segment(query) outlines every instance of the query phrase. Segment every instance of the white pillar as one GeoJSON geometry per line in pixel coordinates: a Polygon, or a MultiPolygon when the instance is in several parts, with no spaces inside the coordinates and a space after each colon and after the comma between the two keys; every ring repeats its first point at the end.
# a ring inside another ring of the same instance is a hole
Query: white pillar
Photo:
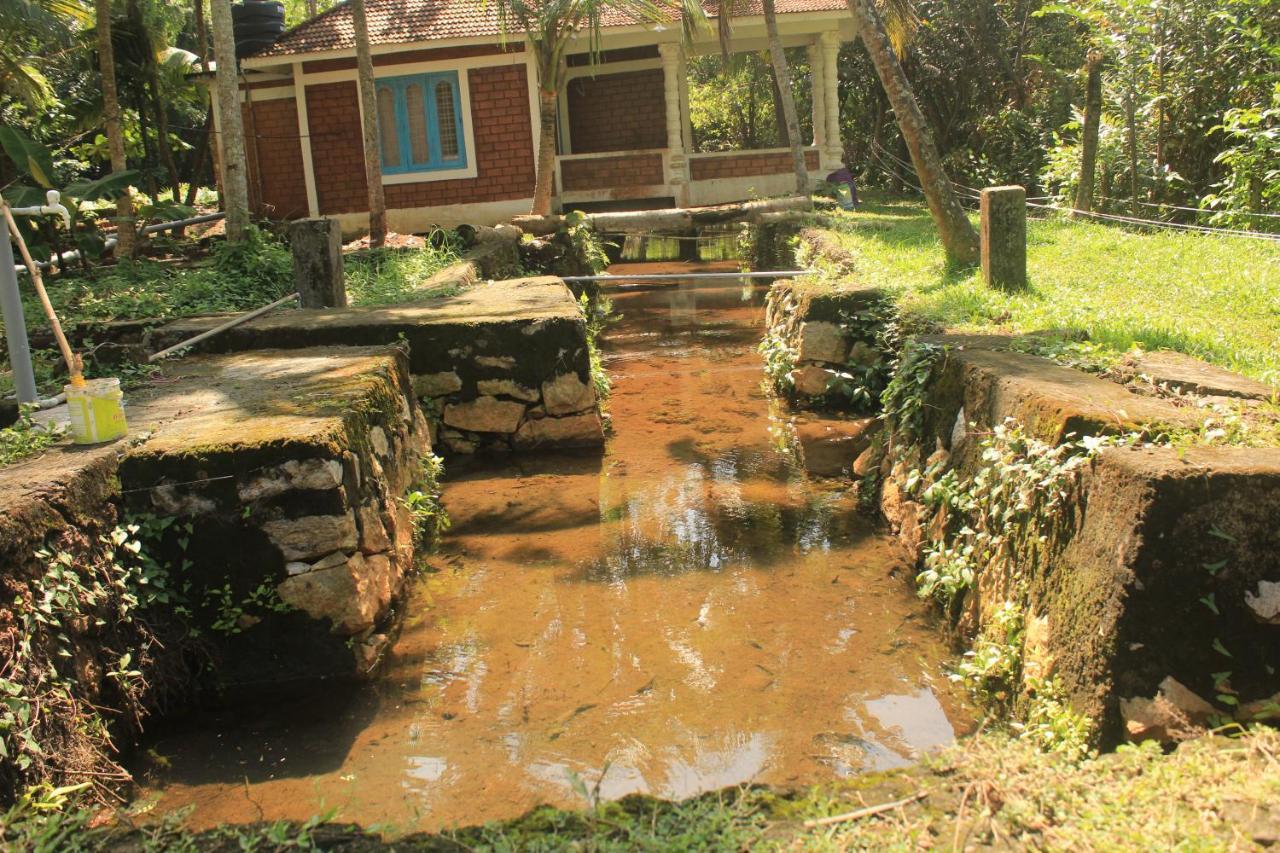
{"type": "Polygon", "coordinates": [[[305,90],[305,80],[301,62],[295,62],[292,69],[297,117],[303,168],[303,174],[308,206],[308,216],[316,219],[319,215],[318,194],[315,177],[313,157],[310,135],[310,129],[305,90]]]}
{"type": "Polygon", "coordinates": [[[820,156],[824,173],[842,167],[843,150],[840,127],[840,109],[838,91],[838,65],[839,37],[837,32],[828,31],[821,34],[820,41],[823,58],[825,89],[825,108],[826,128],[825,145],[820,156]]]}
{"type": "Polygon", "coordinates": [[[826,134],[826,112],[825,108],[826,90],[824,55],[817,43],[808,45],[807,50],[810,67],[811,97],[812,105],[812,145],[823,151],[826,134]]]}
{"type": "Polygon", "coordinates": [[[683,47],[678,43],[665,43],[659,45],[664,81],[665,116],[667,148],[668,180],[673,189],[677,204],[687,204],[688,186],[688,160],[683,135],[683,116],[681,93],[680,72],[683,62],[683,47]]]}

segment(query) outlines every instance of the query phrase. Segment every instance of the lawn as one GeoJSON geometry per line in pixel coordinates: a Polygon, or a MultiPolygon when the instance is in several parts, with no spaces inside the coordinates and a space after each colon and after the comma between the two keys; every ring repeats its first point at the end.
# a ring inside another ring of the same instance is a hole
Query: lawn
{"type": "Polygon", "coordinates": [[[957,330],[997,330],[1023,332],[1052,329],[1086,333],[1094,343],[1122,353],[1137,345],[1144,349],[1175,349],[1274,384],[1280,384],[1280,242],[1183,232],[1136,233],[1111,226],[1057,219],[1028,222],[1028,291],[1013,296],[984,287],[978,271],[948,272],[927,211],[916,203],[871,201],[855,212],[835,214],[833,231],[858,260],[858,278],[896,291],[904,310],[957,330]]]}
{"type": "MultiPolygon", "coordinates": [[[[251,310],[288,294],[293,288],[293,261],[287,246],[264,231],[254,231],[245,245],[233,248],[218,242],[210,253],[202,256],[191,243],[168,243],[169,253],[47,278],[46,285],[51,301],[65,328],[71,329],[80,323],[165,318],[251,310]]],[[[402,303],[448,294],[457,288],[422,287],[429,277],[460,258],[458,242],[445,238],[438,247],[429,243],[421,248],[358,250],[345,255],[344,266],[349,303],[356,306],[402,303]]],[[[19,277],[28,329],[38,339],[49,340],[47,320],[26,275],[19,277]]],[[[59,385],[60,358],[52,345],[33,353],[41,391],[53,394],[59,385]]],[[[6,350],[0,345],[0,394],[13,390],[6,350]]]]}

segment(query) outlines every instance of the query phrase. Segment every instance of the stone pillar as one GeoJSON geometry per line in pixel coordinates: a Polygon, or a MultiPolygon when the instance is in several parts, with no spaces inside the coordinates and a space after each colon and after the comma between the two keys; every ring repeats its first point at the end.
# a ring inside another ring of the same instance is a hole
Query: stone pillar
{"type": "Polygon", "coordinates": [[[838,90],[838,56],[840,43],[838,33],[829,31],[821,34],[820,45],[823,56],[823,64],[825,95],[824,99],[826,124],[825,145],[820,154],[820,159],[824,175],[843,166],[843,148],[841,140],[840,119],[840,108],[838,90]]]}
{"type": "Polygon", "coordinates": [[[687,151],[683,135],[683,116],[680,74],[683,63],[683,47],[678,43],[665,43],[659,45],[664,82],[666,139],[668,151],[669,180],[676,198],[676,203],[683,206],[688,203],[688,185],[689,177],[687,151]]]}
{"type": "Polygon", "coordinates": [[[815,43],[806,47],[810,66],[813,140],[812,145],[821,151],[825,148],[826,126],[826,113],[825,109],[826,85],[824,55],[819,44],[815,43]]]}
{"type": "Polygon", "coordinates": [[[1008,291],[1023,290],[1027,285],[1026,262],[1026,190],[1020,186],[1003,186],[983,189],[981,193],[981,263],[983,278],[988,286],[1008,291]]]}
{"type": "Polygon", "coordinates": [[[301,308],[343,307],[347,305],[341,248],[341,228],[336,220],[324,218],[295,220],[289,227],[289,236],[293,259],[295,287],[300,296],[301,308]]]}

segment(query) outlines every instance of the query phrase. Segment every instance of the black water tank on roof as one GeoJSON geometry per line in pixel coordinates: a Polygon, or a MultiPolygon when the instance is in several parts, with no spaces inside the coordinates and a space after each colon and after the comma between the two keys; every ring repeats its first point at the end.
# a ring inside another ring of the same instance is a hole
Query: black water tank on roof
{"type": "Polygon", "coordinates": [[[233,26],[237,58],[243,58],[264,50],[274,44],[285,30],[285,11],[283,3],[278,0],[244,0],[232,7],[233,26]]]}

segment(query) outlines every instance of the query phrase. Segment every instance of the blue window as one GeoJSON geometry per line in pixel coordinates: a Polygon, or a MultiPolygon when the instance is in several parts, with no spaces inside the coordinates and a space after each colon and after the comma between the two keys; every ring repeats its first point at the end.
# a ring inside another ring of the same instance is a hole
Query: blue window
{"type": "Polygon", "coordinates": [[[376,81],[377,105],[382,147],[382,164],[384,173],[397,174],[466,168],[467,164],[457,71],[380,79],[376,81]]]}

